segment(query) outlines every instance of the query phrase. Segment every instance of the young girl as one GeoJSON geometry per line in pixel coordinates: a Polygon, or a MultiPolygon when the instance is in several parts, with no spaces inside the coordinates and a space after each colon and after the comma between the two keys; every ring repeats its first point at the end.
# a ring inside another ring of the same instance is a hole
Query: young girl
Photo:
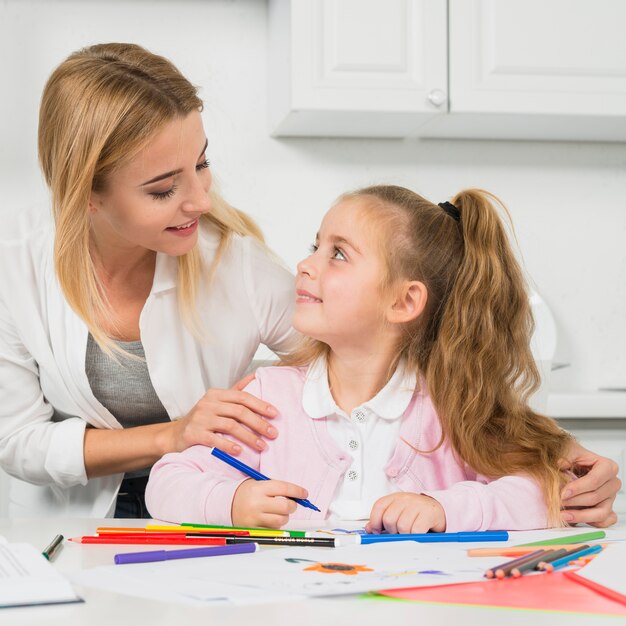
{"type": "Polygon", "coordinates": [[[280,437],[261,453],[248,448],[239,458],[273,479],[268,481],[253,481],[214,457],[206,447],[196,446],[165,456],[153,469],[145,496],[152,516],[169,521],[280,527],[292,519],[366,519],[368,531],[409,532],[539,528],[559,524],[560,460],[571,440],[550,418],[534,413],[526,401],[540,381],[529,347],[533,324],[523,278],[496,210],[497,198],[474,188],[457,194],[450,203],[433,204],[410,190],[394,186],[374,186],[344,195],[326,214],[309,257],[298,265],[296,307],[293,324],[306,338],[298,349],[283,360],[283,367],[260,369],[246,391],[277,406],[280,437]],[[287,498],[309,498],[322,512],[317,513],[287,498]]]}

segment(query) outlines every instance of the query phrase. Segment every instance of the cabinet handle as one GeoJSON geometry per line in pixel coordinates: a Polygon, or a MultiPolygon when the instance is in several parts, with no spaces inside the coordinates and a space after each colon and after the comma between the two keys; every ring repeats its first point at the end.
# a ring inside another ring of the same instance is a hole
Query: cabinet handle
{"type": "Polygon", "coordinates": [[[436,107],[440,107],[446,102],[447,98],[446,94],[443,90],[439,89],[435,89],[430,91],[427,97],[428,101],[436,107]]]}

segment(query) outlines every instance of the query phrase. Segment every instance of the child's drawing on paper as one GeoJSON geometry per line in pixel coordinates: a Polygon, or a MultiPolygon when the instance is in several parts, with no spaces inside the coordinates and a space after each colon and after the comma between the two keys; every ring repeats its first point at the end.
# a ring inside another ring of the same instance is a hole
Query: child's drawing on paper
{"type": "Polygon", "coordinates": [[[356,575],[361,572],[370,572],[375,571],[371,568],[366,567],[363,565],[352,565],[340,563],[318,563],[314,565],[306,568],[302,571],[313,571],[323,573],[333,574],[356,575]]]}

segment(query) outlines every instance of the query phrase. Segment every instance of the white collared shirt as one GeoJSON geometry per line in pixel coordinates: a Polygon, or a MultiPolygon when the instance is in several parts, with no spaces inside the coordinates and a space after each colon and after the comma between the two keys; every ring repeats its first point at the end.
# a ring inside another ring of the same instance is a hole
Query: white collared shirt
{"type": "Polygon", "coordinates": [[[329,387],[326,359],[321,357],[309,367],[303,391],[303,409],[313,419],[326,418],[328,431],[340,449],[344,451],[352,458],[352,462],[346,471],[329,508],[329,519],[358,520],[368,519],[373,505],[379,498],[398,490],[388,477],[385,470],[398,439],[402,416],[408,407],[416,386],[416,375],[407,373],[401,364],[386,385],[370,400],[354,408],[349,415],[336,404],[329,387]]]}

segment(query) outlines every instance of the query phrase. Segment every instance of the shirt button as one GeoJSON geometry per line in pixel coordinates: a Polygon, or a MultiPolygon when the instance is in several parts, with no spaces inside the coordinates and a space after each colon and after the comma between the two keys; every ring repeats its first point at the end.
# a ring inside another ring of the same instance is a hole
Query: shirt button
{"type": "Polygon", "coordinates": [[[350,470],[347,475],[348,479],[351,481],[355,481],[358,477],[358,473],[354,470],[350,470]]]}
{"type": "Polygon", "coordinates": [[[363,423],[366,419],[365,413],[362,411],[361,410],[357,410],[355,413],[355,417],[358,422],[363,423]]]}
{"type": "Polygon", "coordinates": [[[357,441],[353,439],[349,441],[348,445],[351,450],[356,450],[358,447],[359,446],[358,441],[357,441]]]}

